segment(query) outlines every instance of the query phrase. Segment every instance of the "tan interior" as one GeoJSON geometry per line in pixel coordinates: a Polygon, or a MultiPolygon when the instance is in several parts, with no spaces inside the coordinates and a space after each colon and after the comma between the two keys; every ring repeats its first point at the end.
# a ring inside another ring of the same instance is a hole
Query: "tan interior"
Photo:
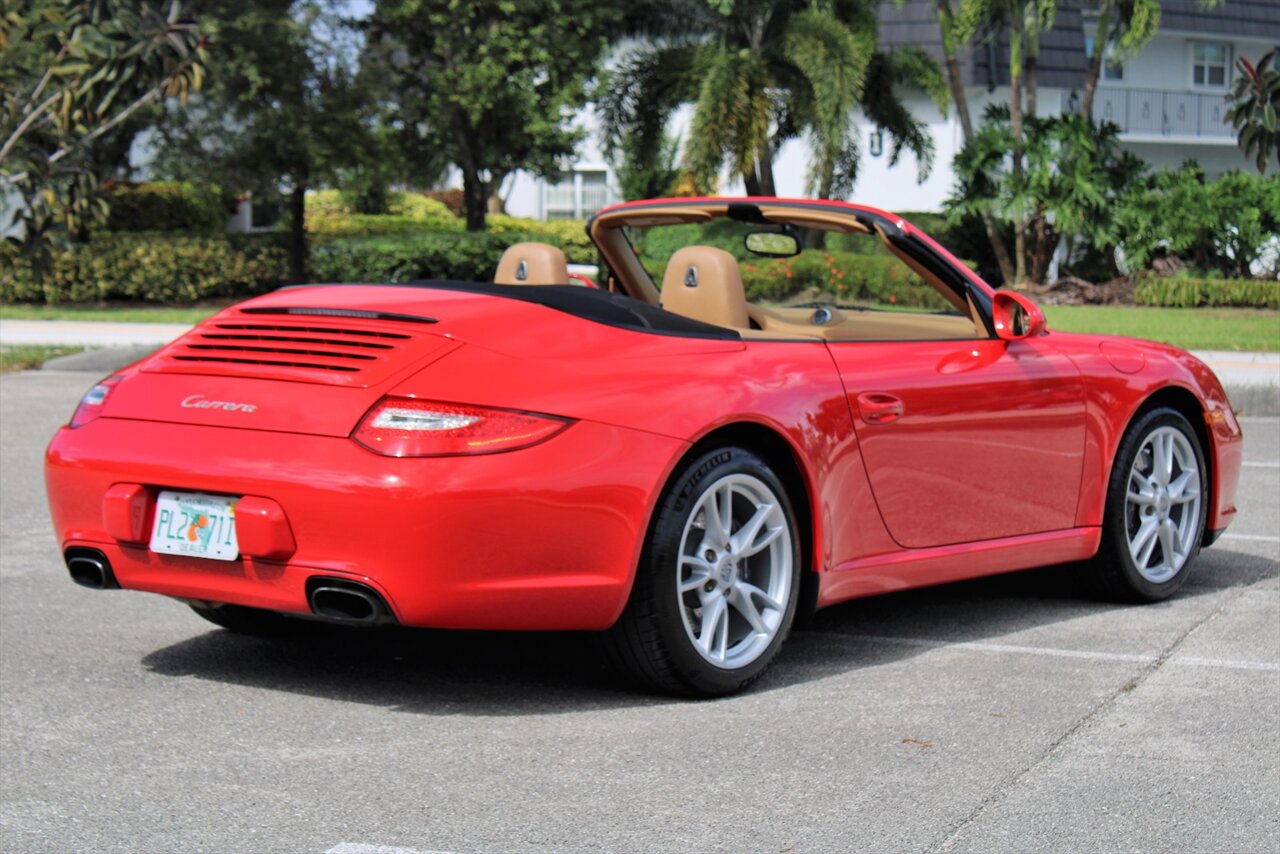
{"type": "MultiPolygon", "coordinates": [[[[711,247],[686,247],[673,255],[664,274],[661,292],[632,250],[623,230],[624,226],[645,227],[707,221],[726,214],[728,204],[712,203],[700,207],[677,206],[616,210],[592,221],[591,235],[614,274],[613,289],[681,315],[736,330],[746,339],[770,339],[851,341],[972,339],[989,337],[975,304],[941,287],[937,290],[963,314],[953,315],[882,311],[855,311],[826,307],[821,315],[816,308],[766,307],[746,303],[736,259],[730,253],[711,247]],[[698,284],[692,287],[684,284],[691,265],[698,268],[698,284]]],[[[868,228],[848,213],[764,204],[759,209],[770,222],[833,231],[871,233],[868,228]]],[[[876,228],[887,249],[926,281],[934,281],[934,275],[898,249],[876,228]]]]}
{"type": "Polygon", "coordinates": [[[740,271],[736,260],[730,253],[718,248],[702,246],[693,246],[680,249],[672,255],[664,275],[662,290],[662,305],[664,309],[688,318],[718,326],[742,330],[749,328],[750,322],[740,271]]]}
{"type": "Polygon", "coordinates": [[[762,307],[751,303],[748,307],[749,318],[771,337],[814,337],[826,340],[912,340],[967,339],[986,336],[978,331],[973,320],[962,316],[883,311],[848,311],[825,306],[823,312],[811,307],[762,307]]]}
{"type": "Polygon", "coordinates": [[[526,242],[513,245],[504,252],[498,264],[494,279],[495,284],[512,285],[562,285],[571,283],[565,253],[559,248],[544,243],[526,242]]]}
{"type": "Polygon", "coordinates": [[[832,212],[762,205],[759,212],[772,223],[793,225],[798,227],[855,233],[869,234],[870,230],[860,222],[852,219],[846,214],[832,212]]]}

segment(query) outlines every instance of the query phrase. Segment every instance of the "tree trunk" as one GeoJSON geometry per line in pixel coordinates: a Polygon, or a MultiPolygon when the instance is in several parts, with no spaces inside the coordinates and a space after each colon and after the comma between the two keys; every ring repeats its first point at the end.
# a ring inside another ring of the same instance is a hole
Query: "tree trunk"
{"type": "Polygon", "coordinates": [[[1029,53],[1026,59],[1024,78],[1025,104],[1025,111],[1027,115],[1035,117],[1037,113],[1037,80],[1038,60],[1034,53],[1029,53]]]}
{"type": "MultiPolygon", "coordinates": [[[[1023,180],[1023,153],[1024,145],[1023,130],[1022,21],[1016,14],[1011,24],[1010,39],[1010,72],[1011,78],[1010,113],[1012,140],[1011,179],[1016,192],[1020,191],[1023,180]]],[[[1027,280],[1027,257],[1026,234],[1029,218],[1023,214],[1015,218],[1014,286],[1024,286],[1027,280]]]]}
{"type": "Polygon", "coordinates": [[[766,144],[764,156],[757,159],[757,172],[759,177],[760,193],[768,197],[776,196],[776,192],[772,167],[773,150],[771,145],[766,144]]]}
{"type": "Polygon", "coordinates": [[[489,191],[488,183],[480,178],[480,170],[471,148],[469,132],[460,124],[455,131],[455,140],[458,146],[458,161],[457,165],[462,173],[463,181],[465,224],[466,230],[470,232],[485,231],[489,191]]]}
{"type": "MultiPolygon", "coordinates": [[[[936,10],[938,14],[949,84],[953,100],[961,125],[965,145],[971,144],[974,137],[974,130],[961,71],[956,54],[956,46],[954,38],[954,20],[949,0],[937,0],[936,10]]],[[[1014,268],[996,222],[989,210],[982,210],[981,216],[987,236],[1004,281],[1009,282],[1013,280],[1014,268]]]]}
{"type": "Polygon", "coordinates": [[[1095,31],[1093,47],[1089,60],[1080,107],[1080,115],[1087,119],[1092,119],[1092,107],[1108,41],[1110,37],[1111,16],[1113,11],[1113,0],[1105,0],[1100,5],[1097,26],[1095,31]]]}
{"type": "Polygon", "coordinates": [[[760,182],[753,169],[752,171],[747,171],[742,174],[742,178],[744,183],[745,193],[748,197],[757,197],[763,195],[760,186],[760,182]]]}
{"type": "Polygon", "coordinates": [[[308,249],[305,225],[306,186],[301,180],[297,180],[290,194],[289,205],[288,259],[291,283],[304,283],[308,278],[308,249]]]}

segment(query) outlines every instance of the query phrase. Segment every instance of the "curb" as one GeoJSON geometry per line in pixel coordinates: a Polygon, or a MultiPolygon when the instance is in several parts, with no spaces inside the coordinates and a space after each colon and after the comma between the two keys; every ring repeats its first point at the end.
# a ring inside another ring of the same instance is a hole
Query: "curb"
{"type": "Polygon", "coordinates": [[[1239,416],[1273,417],[1280,416],[1280,386],[1245,385],[1243,386],[1223,386],[1233,408],[1239,416]]]}

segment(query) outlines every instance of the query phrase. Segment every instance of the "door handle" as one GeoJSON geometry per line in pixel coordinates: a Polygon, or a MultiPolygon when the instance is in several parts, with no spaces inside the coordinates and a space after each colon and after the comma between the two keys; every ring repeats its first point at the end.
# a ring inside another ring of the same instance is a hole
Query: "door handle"
{"type": "Polygon", "coordinates": [[[904,405],[902,400],[894,395],[882,392],[867,392],[857,396],[858,410],[864,421],[870,424],[880,424],[893,421],[904,415],[904,405]]]}

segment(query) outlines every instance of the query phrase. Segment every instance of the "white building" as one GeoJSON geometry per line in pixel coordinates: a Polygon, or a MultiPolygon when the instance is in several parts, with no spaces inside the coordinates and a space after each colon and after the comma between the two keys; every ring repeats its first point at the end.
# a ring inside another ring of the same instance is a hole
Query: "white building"
{"type": "MultiPolygon", "coordinates": [[[[1233,130],[1224,122],[1225,96],[1234,81],[1236,57],[1256,59],[1280,42],[1280,0],[1230,0],[1211,10],[1203,10],[1197,0],[1161,0],[1163,14],[1159,34],[1138,55],[1106,64],[1095,95],[1093,118],[1119,124],[1122,146],[1154,166],[1176,166],[1189,159],[1197,160],[1209,175],[1252,167],[1237,147],[1233,130]]],[[[895,166],[889,167],[890,142],[865,120],[859,122],[863,156],[852,200],[897,211],[938,211],[954,184],[952,161],[964,143],[960,123],[953,107],[945,117],[923,93],[902,93],[912,111],[929,126],[935,143],[935,161],[928,179],[918,184],[915,157],[906,152],[895,166]]],[[[616,181],[599,148],[593,115],[588,109],[578,119],[589,132],[572,173],[556,184],[518,173],[507,192],[507,208],[511,214],[546,219],[583,217],[619,199],[616,181]]],[[[1043,36],[1039,70],[1038,113],[1048,115],[1078,109],[1095,21],[1088,0],[1062,0],[1054,28],[1043,36]]],[[[973,44],[960,57],[974,124],[980,123],[985,105],[1009,100],[1007,44],[973,44]]],[[[942,61],[941,40],[932,0],[912,0],[902,5],[884,0],[879,9],[882,47],[918,45],[942,61]]],[[[803,141],[786,143],[774,161],[775,185],[780,196],[804,196],[808,151],[803,141]]],[[[676,115],[673,132],[681,131],[689,118],[687,109],[676,115]]],[[[741,184],[725,183],[723,194],[741,193],[741,184]]]]}

